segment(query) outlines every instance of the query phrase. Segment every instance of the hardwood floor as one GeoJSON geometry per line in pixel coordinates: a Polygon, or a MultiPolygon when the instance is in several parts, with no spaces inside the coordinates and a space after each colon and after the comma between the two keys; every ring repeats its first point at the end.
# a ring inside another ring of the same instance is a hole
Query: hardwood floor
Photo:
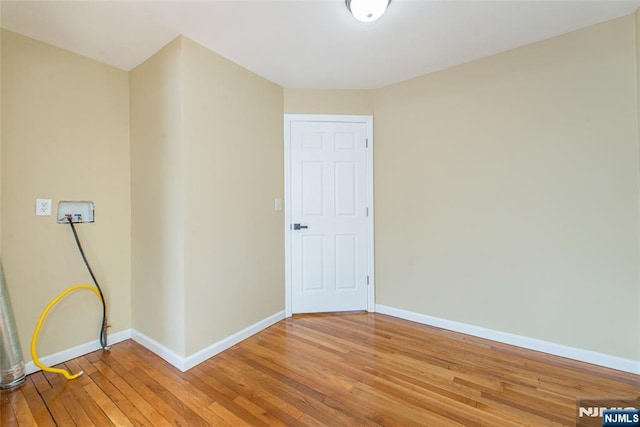
{"type": "Polygon", "coordinates": [[[183,374],[132,340],[114,345],[110,353],[95,352],[64,364],[72,371],[84,370],[85,375],[69,383],[62,376],[39,372],[28,376],[26,383],[17,390],[1,393],[0,420],[2,426],[140,425],[161,426],[249,425],[254,426],[340,426],[363,425],[408,426],[521,426],[576,425],[576,398],[637,398],[640,394],[640,376],[603,368],[426,326],[379,314],[302,315],[282,321],[183,374]]]}

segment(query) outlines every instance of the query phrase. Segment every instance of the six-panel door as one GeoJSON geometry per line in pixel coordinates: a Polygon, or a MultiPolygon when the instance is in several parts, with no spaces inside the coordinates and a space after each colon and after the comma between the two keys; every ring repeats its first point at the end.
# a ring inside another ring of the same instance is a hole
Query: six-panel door
{"type": "Polygon", "coordinates": [[[306,122],[292,122],[291,129],[291,224],[300,224],[300,230],[291,230],[292,308],[293,313],[367,310],[367,195],[366,125],[362,123],[306,122]]]}

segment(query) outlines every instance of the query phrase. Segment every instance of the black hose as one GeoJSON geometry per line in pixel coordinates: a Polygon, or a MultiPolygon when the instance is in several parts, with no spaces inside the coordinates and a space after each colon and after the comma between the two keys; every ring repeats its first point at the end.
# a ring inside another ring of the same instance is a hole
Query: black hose
{"type": "Polygon", "coordinates": [[[106,305],[104,295],[100,286],[97,280],[85,255],[84,251],[80,242],[73,222],[71,217],[66,217],[69,224],[73,233],[75,241],[84,262],[89,272],[94,284],[99,292],[102,305],[102,321],[100,335],[100,342],[102,349],[107,350],[109,349],[107,341],[107,326],[106,305]]]}

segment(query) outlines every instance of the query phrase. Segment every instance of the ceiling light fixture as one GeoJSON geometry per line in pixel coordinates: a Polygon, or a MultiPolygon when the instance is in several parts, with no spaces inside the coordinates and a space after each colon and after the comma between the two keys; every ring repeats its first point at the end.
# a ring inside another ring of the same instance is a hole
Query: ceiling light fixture
{"type": "Polygon", "coordinates": [[[371,22],[381,17],[385,12],[391,0],[345,0],[347,7],[356,20],[363,22],[371,22]]]}

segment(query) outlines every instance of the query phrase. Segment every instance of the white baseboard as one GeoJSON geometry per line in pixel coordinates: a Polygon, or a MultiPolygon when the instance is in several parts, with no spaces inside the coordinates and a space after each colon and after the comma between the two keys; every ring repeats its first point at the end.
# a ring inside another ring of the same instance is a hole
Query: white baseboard
{"type": "Polygon", "coordinates": [[[184,360],[185,358],[162,344],[142,333],[134,329],[133,328],[131,339],[140,344],[166,361],[175,367],[184,372],[184,360]]]}
{"type": "MultiPolygon", "coordinates": [[[[100,342],[96,340],[50,355],[39,358],[41,363],[48,366],[53,366],[87,354],[100,349],[101,347],[100,342]]],[[[129,329],[108,335],[108,343],[111,345],[131,338],[132,332],[130,328],[129,329]]],[[[25,365],[25,370],[27,375],[42,370],[31,361],[25,365]]]]}
{"type": "Polygon", "coordinates": [[[182,357],[170,349],[138,331],[133,330],[132,335],[132,339],[145,347],[159,356],[178,369],[184,372],[192,368],[208,359],[272,325],[285,318],[285,312],[281,311],[262,320],[238,332],[215,343],[187,357],[182,357]]]}
{"type": "Polygon", "coordinates": [[[285,312],[281,311],[262,320],[250,326],[199,351],[189,356],[185,360],[185,371],[195,366],[251,336],[263,330],[285,318],[285,312]]]}
{"type": "Polygon", "coordinates": [[[520,347],[593,364],[640,375],[640,361],[633,360],[587,350],[567,346],[532,338],[449,320],[386,306],[377,304],[376,312],[436,327],[470,335],[520,347]]]}

